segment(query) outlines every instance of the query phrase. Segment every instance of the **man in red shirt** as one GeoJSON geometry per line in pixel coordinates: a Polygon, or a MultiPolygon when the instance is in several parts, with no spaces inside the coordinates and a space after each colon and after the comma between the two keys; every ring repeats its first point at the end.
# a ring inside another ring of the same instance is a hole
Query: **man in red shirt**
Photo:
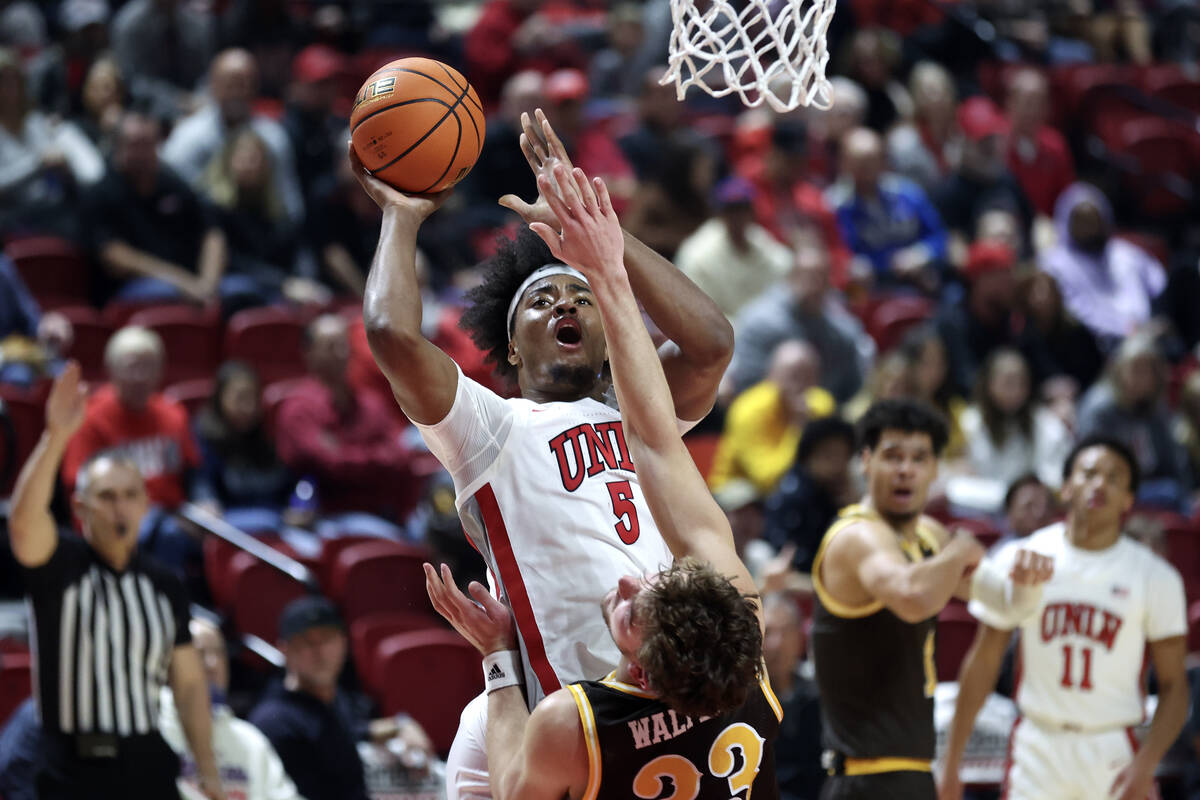
{"type": "Polygon", "coordinates": [[[276,421],[276,443],[281,460],[297,475],[308,476],[315,485],[320,516],[343,515],[334,520],[329,532],[351,532],[392,536],[400,536],[398,525],[414,504],[419,489],[411,474],[408,448],[402,442],[402,431],[382,399],[372,392],[354,392],[348,377],[350,347],[347,321],[338,315],[320,315],[305,331],[305,356],[310,376],[299,381],[279,409],[276,421]]]}
{"type": "Polygon", "coordinates": [[[1006,108],[1010,126],[1007,157],[1009,168],[1040,216],[1052,216],[1056,199],[1063,190],[1075,181],[1075,170],[1071,154],[1062,135],[1046,123],[1049,107],[1048,83],[1044,75],[1036,69],[1028,68],[1015,72],[1008,82],[1006,108]]]}

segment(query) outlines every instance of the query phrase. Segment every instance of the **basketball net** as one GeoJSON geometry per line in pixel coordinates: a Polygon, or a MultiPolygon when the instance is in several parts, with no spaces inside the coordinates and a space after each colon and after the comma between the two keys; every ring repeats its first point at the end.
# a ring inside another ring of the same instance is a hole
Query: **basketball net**
{"type": "Polygon", "coordinates": [[[747,106],[756,107],[766,102],[779,113],[807,105],[826,110],[832,104],[832,91],[824,72],[829,57],[825,35],[834,14],[835,0],[670,0],[674,27],[670,42],[669,69],[660,84],[676,83],[678,101],[683,101],[687,88],[694,85],[716,98],[736,92],[747,106]]]}

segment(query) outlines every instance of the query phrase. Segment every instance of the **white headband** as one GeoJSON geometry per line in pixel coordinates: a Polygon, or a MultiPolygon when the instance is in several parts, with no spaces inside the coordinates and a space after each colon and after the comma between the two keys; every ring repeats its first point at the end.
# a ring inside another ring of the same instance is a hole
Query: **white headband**
{"type": "Polygon", "coordinates": [[[506,328],[510,342],[512,337],[513,321],[520,298],[534,282],[546,277],[558,275],[569,275],[577,278],[588,286],[588,281],[584,275],[577,270],[564,264],[548,264],[537,269],[526,278],[515,292],[508,307],[506,322],[506,328]]]}

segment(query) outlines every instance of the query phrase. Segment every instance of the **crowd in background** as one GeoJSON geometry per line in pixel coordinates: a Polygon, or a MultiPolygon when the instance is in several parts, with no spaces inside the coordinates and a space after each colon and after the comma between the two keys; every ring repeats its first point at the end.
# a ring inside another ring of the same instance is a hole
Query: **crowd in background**
{"type": "MultiPolygon", "coordinates": [[[[716,301],[735,326],[736,349],[716,408],[689,439],[751,565],[765,585],[794,587],[810,569],[821,535],[840,508],[861,496],[852,424],[875,399],[916,396],[943,411],[953,431],[933,501],[946,515],[985,522],[1005,536],[1023,536],[1055,517],[1063,457],[1078,438],[1100,430],[1129,442],[1145,475],[1138,508],[1189,517],[1200,508],[1200,242],[1188,164],[1177,166],[1185,186],[1141,180],[1071,88],[1072,65],[1102,63],[1147,71],[1172,66],[1188,79],[1200,53],[1200,12],[1183,0],[961,0],[954,2],[839,0],[829,35],[833,108],[779,113],[692,91],[682,103],[662,84],[671,22],[668,3],[609,0],[55,0],[0,0],[0,234],[7,246],[30,237],[58,236],[87,255],[93,306],[191,304],[228,319],[247,309],[283,305],[307,315],[302,354],[307,375],[282,387],[243,362],[224,362],[213,376],[213,396],[190,412],[163,391],[168,366],[160,337],[138,324],[122,328],[104,346],[105,373],[62,467],[65,487],[93,453],[124,446],[145,473],[154,509],[141,535],[145,548],[189,577],[193,598],[206,598],[199,543],[171,514],[191,500],[250,533],[278,533],[297,553],[314,552],[323,540],[350,534],[424,543],[465,562],[445,486],[371,360],[358,312],[381,215],[357,185],[346,158],[350,104],[361,79],[390,58],[422,54],[452,63],[473,83],[489,116],[481,160],[420,234],[425,332],[473,377],[510,394],[455,322],[481,262],[521,221],[496,201],[507,193],[532,201],[537,186],[518,144],[521,113],[543,108],[577,166],[606,180],[626,229],[672,261],[716,301]]],[[[31,390],[59,370],[76,334],[50,298],[33,298],[10,258],[0,255],[0,381],[31,390]]],[[[797,753],[815,750],[816,701],[798,673],[806,624],[799,606],[773,602],[768,608],[768,666],[794,720],[785,731],[797,753]]],[[[790,770],[784,743],[779,749],[784,797],[811,797],[819,771],[790,770]]],[[[1144,100],[1166,118],[1200,111],[1144,100]]]]}

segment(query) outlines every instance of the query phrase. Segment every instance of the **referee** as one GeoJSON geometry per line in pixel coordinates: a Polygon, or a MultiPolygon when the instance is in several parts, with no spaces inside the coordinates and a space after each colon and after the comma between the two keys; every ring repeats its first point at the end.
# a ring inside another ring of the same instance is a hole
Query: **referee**
{"type": "Polygon", "coordinates": [[[177,798],[178,758],[159,734],[157,699],[161,687],[169,682],[190,748],[197,758],[199,783],[209,800],[224,800],[212,750],[209,696],[201,661],[190,641],[188,601],[181,580],[136,550],[138,530],[149,505],[142,477],[133,463],[103,453],[81,467],[72,504],[84,539],[60,538],[48,508],[66,444],[82,423],[87,399],[78,364],[71,362],[55,382],[46,405],[46,429],[20,475],[12,497],[10,531],[13,553],[24,568],[36,647],[36,694],[44,732],[36,781],[41,800],[108,800],[177,798]]]}

